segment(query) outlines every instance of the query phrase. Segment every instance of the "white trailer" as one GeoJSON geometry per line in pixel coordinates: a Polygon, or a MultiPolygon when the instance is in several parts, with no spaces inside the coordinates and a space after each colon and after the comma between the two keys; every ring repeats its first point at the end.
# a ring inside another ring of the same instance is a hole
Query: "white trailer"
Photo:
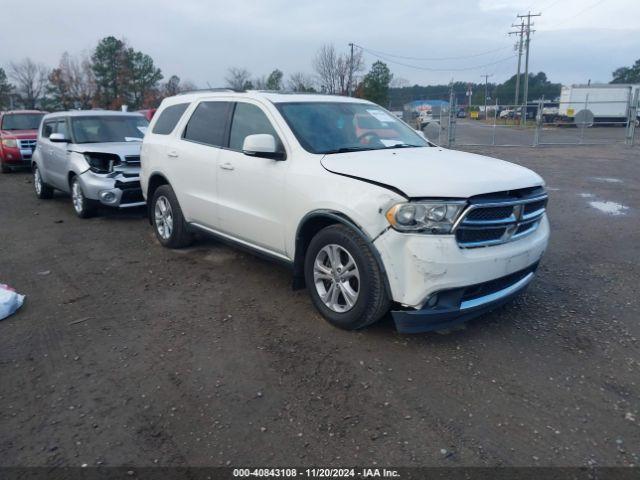
{"type": "Polygon", "coordinates": [[[558,114],[563,120],[573,122],[577,113],[587,110],[592,114],[593,122],[598,123],[608,122],[621,124],[626,123],[631,105],[635,97],[636,91],[640,89],[640,84],[633,85],[629,84],[593,84],[589,85],[578,85],[562,86],[558,114]]]}

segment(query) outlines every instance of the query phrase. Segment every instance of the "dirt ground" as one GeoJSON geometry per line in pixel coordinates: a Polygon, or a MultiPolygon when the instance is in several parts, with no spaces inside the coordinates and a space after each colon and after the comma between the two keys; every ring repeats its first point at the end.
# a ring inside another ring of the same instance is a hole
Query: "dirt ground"
{"type": "Polygon", "coordinates": [[[526,294],[512,304],[451,333],[406,336],[396,333],[389,319],[358,333],[341,331],[328,325],[314,310],[305,291],[291,292],[289,272],[285,268],[204,238],[184,252],[161,248],[142,212],[108,212],[87,221],[75,218],[69,199],[59,194],[51,201],[36,200],[29,173],[0,174],[0,280],[28,296],[19,313],[0,322],[0,465],[99,465],[368,466],[625,465],[640,463],[640,315],[638,292],[640,273],[640,149],[619,146],[477,150],[533,168],[546,178],[550,193],[551,242],[536,279],[526,294]]]}

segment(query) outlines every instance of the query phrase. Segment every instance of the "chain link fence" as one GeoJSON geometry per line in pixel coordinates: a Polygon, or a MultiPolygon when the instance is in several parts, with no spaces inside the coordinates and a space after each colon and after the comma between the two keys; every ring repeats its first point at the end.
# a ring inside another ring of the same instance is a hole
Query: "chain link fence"
{"type": "Polygon", "coordinates": [[[582,102],[552,102],[541,100],[524,105],[493,104],[476,106],[456,105],[454,100],[449,108],[442,108],[424,122],[425,118],[417,116],[413,119],[416,127],[421,129],[429,140],[437,144],[447,146],[506,146],[579,145],[624,144],[629,145],[640,145],[640,105],[639,90],[627,101],[590,101],[588,96],[582,102]]]}

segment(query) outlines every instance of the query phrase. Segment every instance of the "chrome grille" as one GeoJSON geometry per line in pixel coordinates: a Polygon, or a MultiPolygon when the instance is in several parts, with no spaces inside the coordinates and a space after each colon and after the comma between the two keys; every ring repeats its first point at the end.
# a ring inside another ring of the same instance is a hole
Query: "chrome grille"
{"type": "Polygon", "coordinates": [[[19,140],[19,147],[22,149],[35,149],[36,145],[36,140],[34,139],[23,139],[19,140]]]}
{"type": "Polygon", "coordinates": [[[546,194],[538,194],[530,198],[508,199],[501,201],[484,201],[472,202],[463,213],[453,229],[459,246],[463,248],[475,248],[501,244],[521,238],[534,232],[538,227],[545,212],[548,198],[546,194]]]}
{"type": "Polygon", "coordinates": [[[129,155],[124,157],[127,164],[140,164],[140,156],[138,155],[129,155]]]}

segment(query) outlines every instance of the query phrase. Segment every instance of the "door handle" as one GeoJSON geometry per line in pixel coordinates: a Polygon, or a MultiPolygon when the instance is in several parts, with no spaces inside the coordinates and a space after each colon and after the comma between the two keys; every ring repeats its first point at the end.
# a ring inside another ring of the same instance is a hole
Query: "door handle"
{"type": "Polygon", "coordinates": [[[226,170],[234,170],[234,166],[229,162],[227,162],[225,163],[220,165],[220,168],[226,170]]]}
{"type": "Polygon", "coordinates": [[[178,158],[179,155],[178,154],[176,151],[171,151],[167,153],[167,156],[171,158],[178,158]]]}

